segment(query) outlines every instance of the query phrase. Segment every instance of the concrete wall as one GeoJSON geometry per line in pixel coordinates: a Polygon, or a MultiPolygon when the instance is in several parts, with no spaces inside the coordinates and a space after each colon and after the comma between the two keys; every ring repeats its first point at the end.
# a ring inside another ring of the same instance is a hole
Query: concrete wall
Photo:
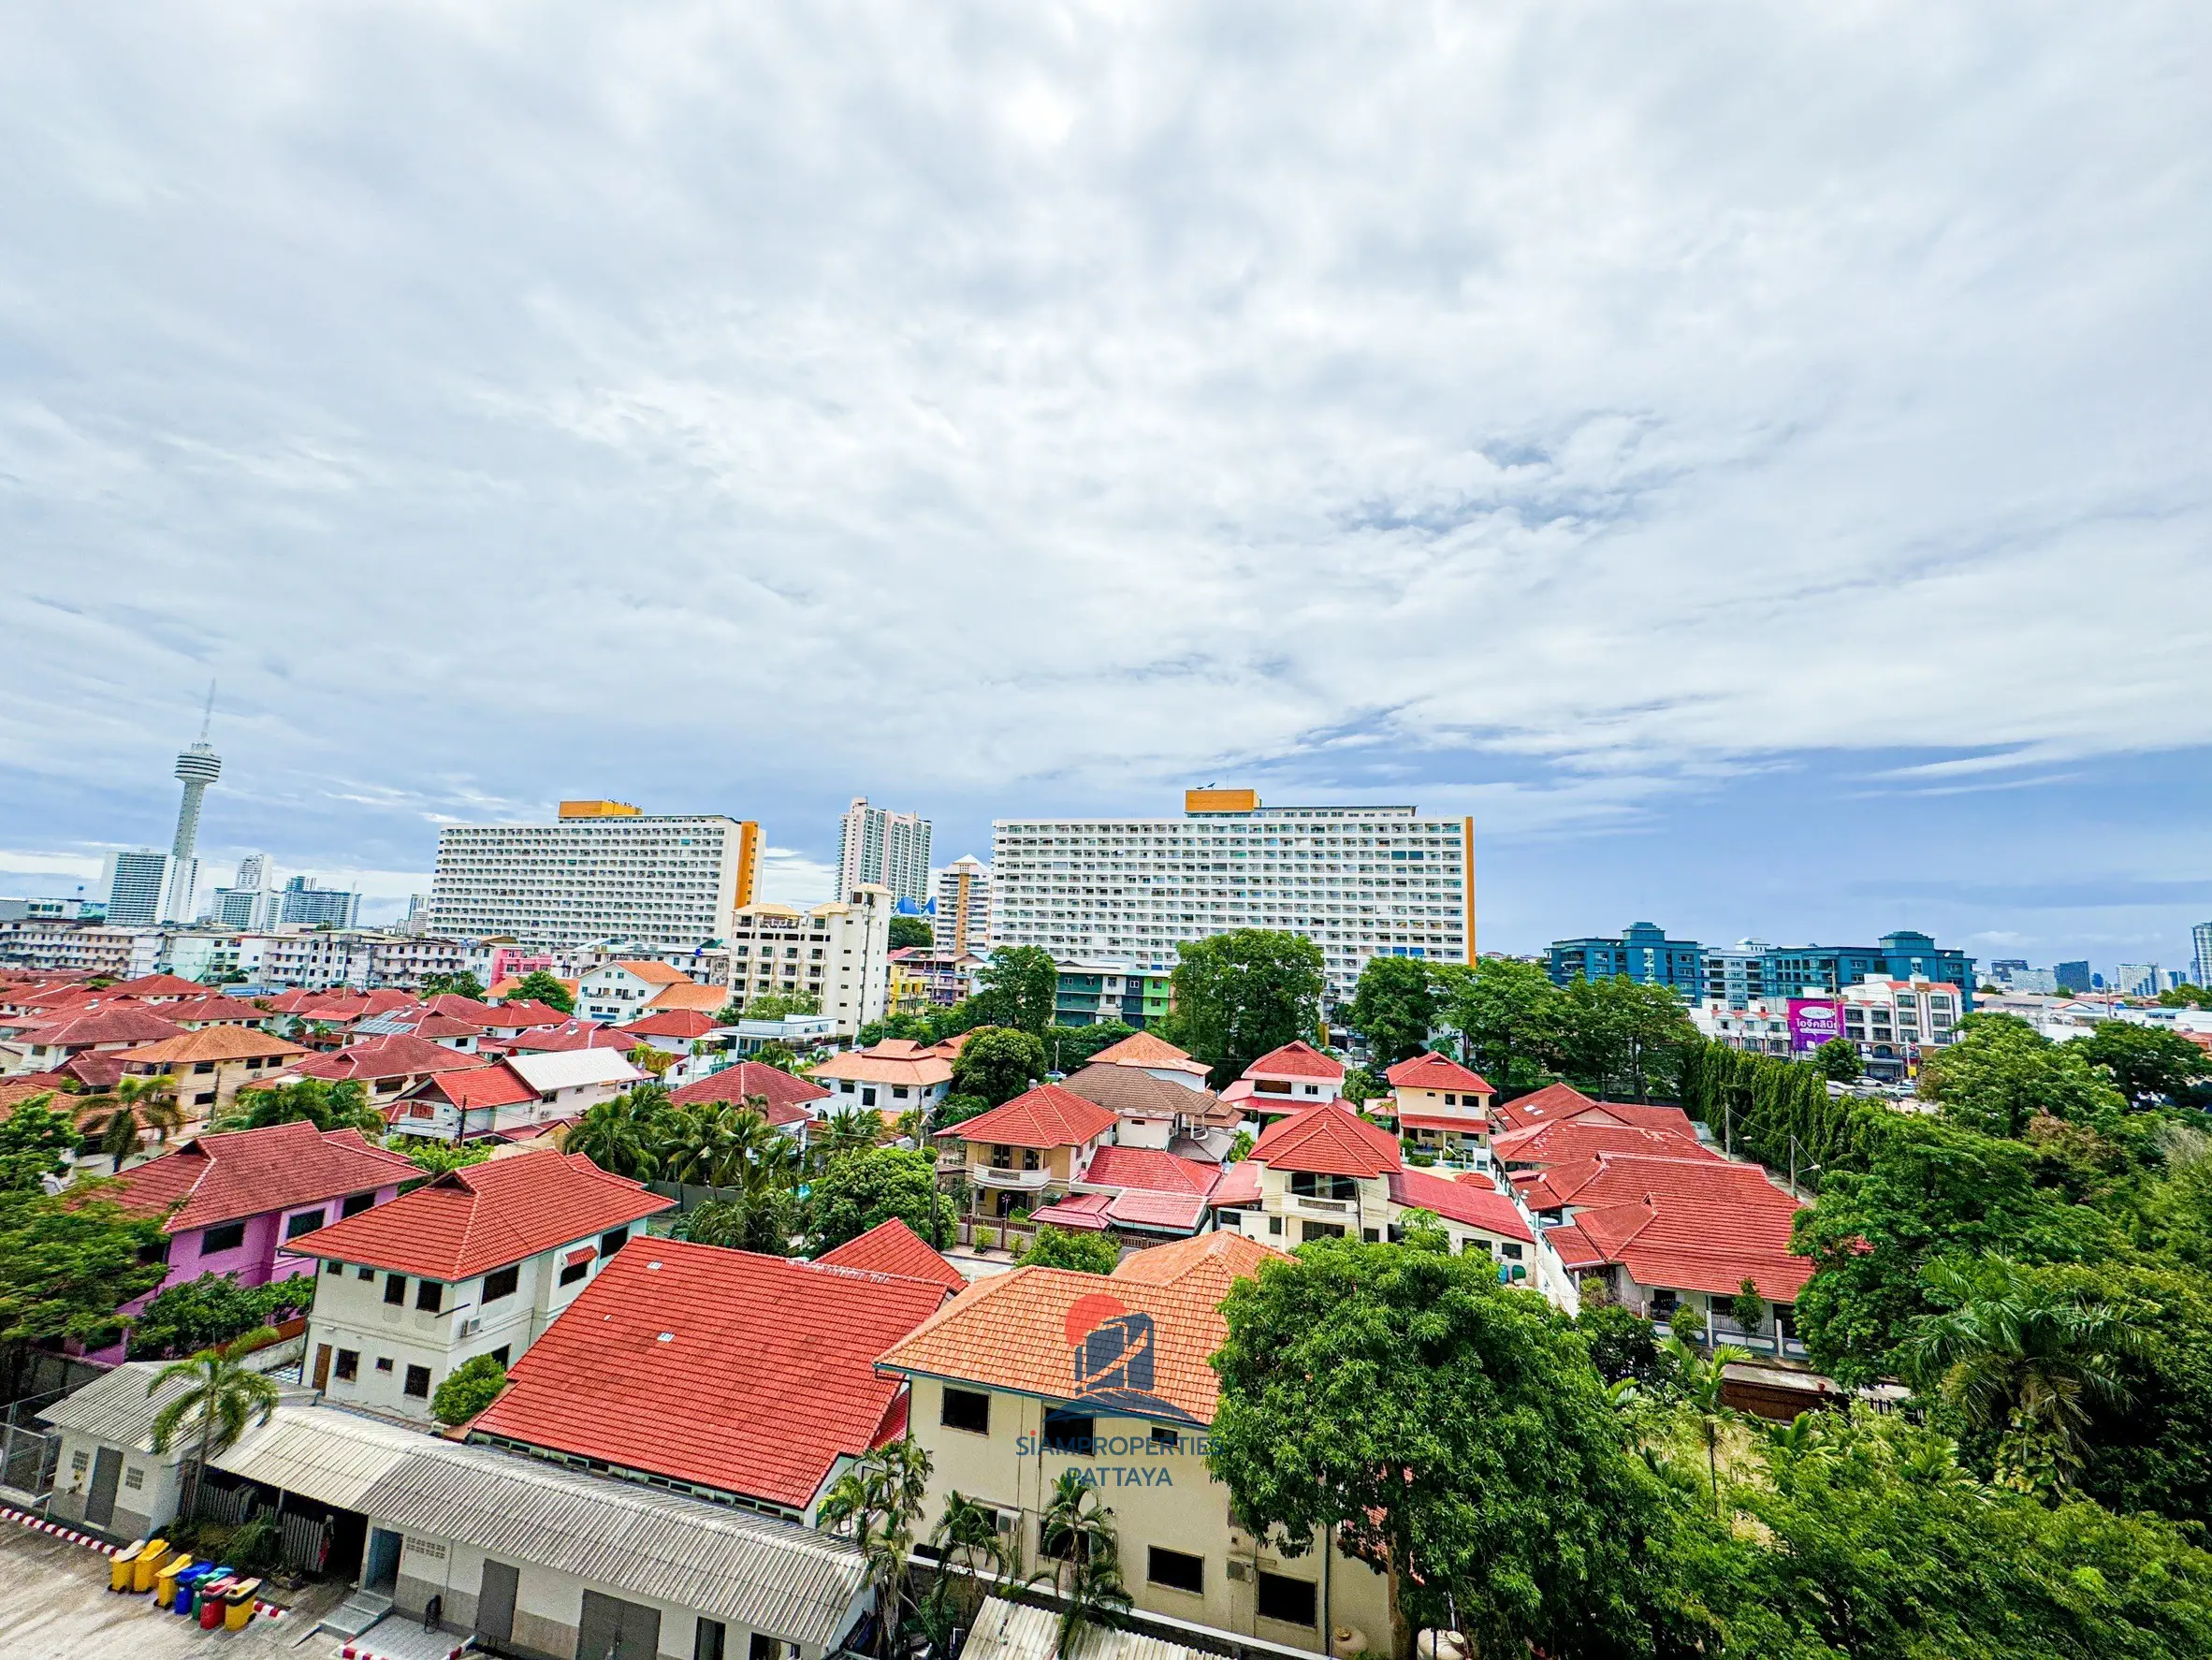
{"type": "MultiPolygon", "coordinates": [[[[113,1518],[103,1530],[123,1540],[146,1537],[168,1523],[177,1514],[181,1485],[180,1462],[133,1449],[123,1449],[123,1469],[117,1490],[113,1518]],[[135,1474],[139,1483],[135,1489],[131,1484],[135,1474]]],[[[76,1432],[65,1432],[50,1512],[55,1520],[91,1527],[85,1513],[100,1443],[76,1432]]]]}

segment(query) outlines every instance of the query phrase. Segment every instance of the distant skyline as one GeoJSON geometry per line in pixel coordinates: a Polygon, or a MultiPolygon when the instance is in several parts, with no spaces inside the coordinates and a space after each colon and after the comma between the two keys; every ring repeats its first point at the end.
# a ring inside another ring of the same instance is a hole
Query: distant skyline
{"type": "Polygon", "coordinates": [[[579,794],[761,820],[767,896],[825,897],[852,794],[933,820],[935,864],[988,849],[993,816],[1171,811],[1187,784],[1249,783],[1272,802],[1398,799],[1477,819],[1480,943],[1519,952],[1647,919],[1700,940],[1858,941],[1914,926],[1982,957],[2183,964],[2212,907],[2212,30],[2184,3],[1776,10],[1442,5],[1411,12],[981,4],[851,16],[803,6],[245,11],[183,0],[141,15],[27,7],[0,18],[7,276],[0,284],[0,567],[9,678],[0,707],[0,892],[69,892],[110,848],[170,845],[177,756],[217,679],[202,878],[258,848],[392,916],[427,883],[440,823],[531,816],[579,794]]]}

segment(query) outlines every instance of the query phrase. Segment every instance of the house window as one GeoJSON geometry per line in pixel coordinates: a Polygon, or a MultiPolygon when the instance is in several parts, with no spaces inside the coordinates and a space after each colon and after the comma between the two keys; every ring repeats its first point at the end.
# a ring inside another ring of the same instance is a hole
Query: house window
{"type": "Polygon", "coordinates": [[[339,1349],[335,1358],[335,1376],[342,1381],[353,1382],[357,1378],[359,1351],[339,1349]]]}
{"type": "Polygon", "coordinates": [[[798,1660],[798,1650],[796,1644],[756,1633],[751,1636],[749,1648],[749,1660],[798,1660]]]}
{"type": "Polygon", "coordinates": [[[1149,1429],[1149,1448],[1155,1454],[1177,1452],[1180,1449],[1180,1439],[1178,1432],[1171,1426],[1155,1424],[1149,1429]]]}
{"type": "Polygon", "coordinates": [[[572,1285],[584,1278],[589,1270],[589,1259],[585,1259],[563,1266],[559,1274],[559,1284],[564,1287],[572,1285]]]}
{"type": "Polygon", "coordinates": [[[287,1241],[298,1238],[306,1233],[316,1230],[324,1225],[325,1213],[319,1210],[300,1213],[286,1219],[284,1236],[287,1241]]]}
{"type": "Polygon", "coordinates": [[[1311,1628],[1315,1623],[1317,1602],[1315,1583],[1259,1570],[1257,1574],[1257,1609],[1259,1617],[1284,1624],[1311,1628]]]}
{"type": "Polygon", "coordinates": [[[1147,1580],[1152,1584],[1185,1592],[1202,1594],[1204,1590],[1204,1559],[1197,1555],[1154,1546],[1148,1551],[1147,1580]]]}
{"type": "Polygon", "coordinates": [[[1012,1148],[1001,1145],[994,1145],[991,1150],[991,1167],[996,1170],[1011,1170],[1012,1166],[1012,1148]]]}
{"type": "Polygon", "coordinates": [[[518,1289],[519,1265],[511,1265],[485,1275],[481,1302],[486,1304],[501,1300],[515,1293],[518,1289]]]}
{"type": "Polygon", "coordinates": [[[940,1425],[980,1434],[989,1434],[990,1399],[989,1393],[946,1388],[942,1392],[940,1410],[940,1425]]]}
{"type": "Polygon", "coordinates": [[[376,1271],[372,1267],[361,1266],[357,1268],[356,1274],[357,1279],[365,1282],[374,1280],[376,1271]]]}
{"type": "Polygon", "coordinates": [[[1294,1196],[1329,1199],[1342,1201],[1355,1201],[1360,1194],[1356,1178],[1293,1171],[1290,1175],[1290,1191],[1294,1196]]]}
{"type": "Polygon", "coordinates": [[[342,1203],[342,1219],[361,1214],[375,1204],[375,1195],[372,1191],[347,1196],[342,1203]]]}
{"type": "Polygon", "coordinates": [[[511,1346],[503,1345],[490,1352],[490,1357],[503,1369],[510,1365],[511,1346]]]}
{"type": "Polygon", "coordinates": [[[1501,1253],[1506,1260],[1519,1261],[1522,1260],[1523,1253],[1521,1245],[1513,1241],[1501,1244],[1501,1253]]]}
{"type": "Polygon", "coordinates": [[[1091,1416],[1048,1407],[1044,1420],[1044,1443],[1046,1451],[1079,1456],[1089,1456],[1095,1448],[1095,1419],[1091,1416]]]}
{"type": "Polygon", "coordinates": [[[134,1491],[141,1490],[144,1485],[145,1469],[141,1466],[128,1466],[125,1471],[124,1485],[126,1489],[134,1491]]]}
{"type": "Polygon", "coordinates": [[[1268,1230],[1271,1235],[1281,1235],[1284,1231],[1284,1219],[1278,1216],[1268,1217],[1268,1230]]]}
{"type": "Polygon", "coordinates": [[[245,1223],[235,1222],[206,1230],[202,1236],[201,1252],[203,1256],[222,1254],[241,1247],[245,1239],[245,1223]]]}
{"type": "Polygon", "coordinates": [[[722,1622],[702,1617],[697,1620],[692,1660],[726,1660],[726,1629],[722,1622]]]}
{"type": "Polygon", "coordinates": [[[341,1276],[344,1271],[344,1265],[341,1262],[332,1260],[326,1263],[325,1274],[341,1276]]]}
{"type": "Polygon", "coordinates": [[[415,1305],[418,1310],[435,1314],[442,1311],[443,1284],[433,1280],[424,1279],[418,1281],[415,1305]]]}
{"type": "Polygon", "coordinates": [[[407,1282],[407,1276],[394,1274],[387,1276],[384,1291],[384,1303],[396,1306],[404,1304],[407,1282]]]}
{"type": "Polygon", "coordinates": [[[427,1366],[411,1364],[407,1367],[402,1393],[411,1398],[427,1398],[430,1391],[430,1372],[427,1366]]]}
{"type": "Polygon", "coordinates": [[[374,1362],[374,1370],[381,1374],[390,1374],[394,1369],[394,1361],[388,1357],[378,1357],[374,1362]]]}
{"type": "Polygon", "coordinates": [[[877,1089],[871,1086],[863,1088],[861,1095],[861,1099],[863,1107],[871,1107],[876,1105],[877,1099],[877,1089]]]}
{"type": "Polygon", "coordinates": [[[1040,1155],[1037,1149],[1026,1148],[1023,1151],[1022,1169],[1026,1172],[1034,1172],[1041,1168],[1040,1155]]]}
{"type": "Polygon", "coordinates": [[[630,1231],[626,1226],[602,1234],[599,1244],[599,1253],[602,1259],[608,1259],[620,1250],[628,1239],[630,1231]]]}

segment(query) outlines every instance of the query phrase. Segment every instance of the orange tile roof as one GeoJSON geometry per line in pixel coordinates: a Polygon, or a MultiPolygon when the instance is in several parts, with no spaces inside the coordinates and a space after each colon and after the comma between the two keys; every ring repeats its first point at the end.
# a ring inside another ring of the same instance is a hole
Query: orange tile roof
{"type": "Polygon", "coordinates": [[[454,1283],[674,1207],[676,1201],[648,1192],[640,1184],[602,1171],[583,1156],[542,1152],[456,1169],[390,1203],[289,1242],[287,1250],[454,1283]]]}
{"type": "Polygon", "coordinates": [[[1248,1079],[1262,1076],[1293,1076],[1340,1081],[1346,1076],[1346,1067],[1342,1062],[1325,1055],[1302,1040],[1296,1040],[1256,1059],[1244,1070],[1243,1076],[1248,1079]]]}
{"type": "Polygon", "coordinates": [[[301,1062],[289,1070],[296,1076],[334,1081],[372,1081],[477,1067],[489,1063],[489,1056],[459,1053],[409,1033],[365,1040],[301,1062]]]}
{"type": "Polygon", "coordinates": [[[1793,1303],[1814,1271],[1811,1260],[1788,1253],[1796,1206],[1750,1205],[1675,1194],[1656,1196],[1637,1203],[1579,1212],[1572,1225],[1603,1261],[1623,1263],[1640,1286],[1734,1296],[1747,1276],[1768,1302],[1793,1303]]]}
{"type": "Polygon", "coordinates": [[[1394,1087],[1451,1091],[1468,1091],[1487,1095],[1492,1093],[1492,1087],[1481,1076],[1450,1058],[1432,1051],[1397,1063],[1386,1070],[1386,1079],[1394,1087]]]}
{"type": "Polygon", "coordinates": [[[1664,1158],[1722,1159],[1722,1155],[1690,1137],[1669,1129],[1622,1125],[1586,1124],[1576,1118],[1540,1123],[1493,1137],[1491,1145],[1492,1158],[1502,1164],[1555,1164],[1586,1159],[1601,1152],[1631,1152],[1664,1158]]]}
{"type": "Polygon", "coordinates": [[[536,1101],[539,1094],[504,1062],[473,1069],[438,1073],[405,1093],[402,1100],[442,1099],[463,1110],[475,1110],[536,1101]]]}
{"type": "Polygon", "coordinates": [[[926,1087],[951,1080],[953,1073],[952,1062],[942,1056],[896,1041],[869,1049],[839,1054],[815,1067],[811,1075],[822,1079],[926,1087]]]}
{"type": "Polygon", "coordinates": [[[635,1039],[619,1027],[590,1020],[570,1019],[553,1027],[534,1027],[502,1041],[513,1053],[550,1053],[604,1047],[626,1050],[635,1046],[635,1039]]]}
{"type": "Polygon", "coordinates": [[[1113,1129],[1118,1119],[1113,1112],[1052,1085],[1041,1085],[942,1133],[964,1143],[1042,1148],[1083,1145],[1113,1129]]]}
{"type": "Polygon", "coordinates": [[[1223,1296],[1233,1279],[1256,1277],[1265,1263],[1292,1261],[1288,1255],[1232,1230],[1216,1230],[1171,1244],[1141,1250],[1126,1258],[1113,1271],[1114,1279],[1145,1284],[1169,1284],[1191,1280],[1200,1284],[1217,1282],[1223,1296]]]}
{"type": "Polygon", "coordinates": [[[1193,1061],[1191,1055],[1147,1030],[1141,1030],[1097,1052],[1092,1057],[1092,1064],[1125,1065],[1137,1067],[1175,1065],[1193,1061]]]}
{"type": "Polygon", "coordinates": [[[228,1022],[256,1025],[266,1018],[264,1012],[254,1004],[231,997],[217,995],[195,998],[183,998],[159,1006],[164,1016],[181,1025],[196,1022],[228,1022]]]}
{"type": "Polygon", "coordinates": [[[205,997],[210,988],[201,983],[165,973],[156,973],[113,983],[105,989],[108,997],[133,997],[148,999],[205,997]]]}
{"type": "MultiPolygon", "coordinates": [[[[777,1258],[654,1238],[634,1241],[612,1260],[515,1365],[506,1392],[473,1424],[473,1431],[801,1508],[812,1501],[838,1460],[866,1452],[894,1416],[903,1387],[870,1363],[942,1305],[946,1288],[916,1278],[794,1262],[777,1258]]],[[[533,1164],[543,1155],[505,1161],[533,1164]]]]}
{"type": "Polygon", "coordinates": [[[210,1025],[158,1042],[137,1046],[124,1052],[126,1070],[140,1066],[305,1056],[309,1052],[298,1044],[286,1041],[256,1028],[210,1025]]]}
{"type": "Polygon", "coordinates": [[[1267,1166],[1304,1172],[1371,1178],[1402,1166],[1397,1140],[1390,1132],[1365,1121],[1341,1104],[1332,1101],[1312,1105],[1271,1126],[1253,1147],[1251,1160],[1267,1166]]]}
{"type": "Polygon", "coordinates": [[[901,1219],[895,1216],[818,1258],[818,1264],[924,1280],[956,1293],[967,1287],[966,1277],[901,1219]]]}
{"type": "Polygon", "coordinates": [[[1442,1217],[1508,1239],[1533,1243],[1534,1232],[1513,1201],[1485,1180],[1454,1181],[1412,1168],[1389,1172],[1390,1201],[1404,1207],[1425,1209],[1442,1217]]]}
{"type": "Polygon", "coordinates": [[[1111,1144],[1098,1148],[1081,1180],[1084,1186],[1161,1192],[1203,1197],[1211,1193],[1220,1176],[1222,1167],[1177,1156],[1164,1150],[1111,1144]]]}
{"type": "Polygon", "coordinates": [[[793,1122],[809,1115],[805,1110],[808,1103],[824,1099],[831,1093],[811,1079],[799,1077],[761,1062],[741,1062],[678,1087],[670,1097],[675,1105],[685,1106],[705,1102],[744,1103],[748,1097],[764,1097],[772,1109],[767,1115],[772,1125],[793,1122]]]}
{"type": "Polygon", "coordinates": [[[669,985],[692,983],[688,975],[665,964],[655,961],[619,960],[610,966],[624,969],[636,978],[656,984],[669,985]]]}
{"type": "Polygon", "coordinates": [[[627,1023],[620,1028],[641,1038],[659,1037],[686,1041],[695,1040],[714,1029],[716,1023],[710,1015],[694,1009],[654,1009],[627,1023]]]}
{"type": "Polygon", "coordinates": [[[263,1129],[206,1135],[123,1173],[116,1198],[126,1209],[159,1214],[182,1201],[164,1225],[172,1235],[340,1196],[372,1190],[419,1176],[422,1172],[405,1158],[368,1144],[355,1129],[323,1132],[303,1120],[263,1129]]]}
{"type": "Polygon", "coordinates": [[[726,990],[712,986],[685,983],[669,985],[650,999],[646,1006],[648,1014],[676,1012],[695,1012],[707,1015],[717,1014],[731,1002],[731,994],[726,990]]]}

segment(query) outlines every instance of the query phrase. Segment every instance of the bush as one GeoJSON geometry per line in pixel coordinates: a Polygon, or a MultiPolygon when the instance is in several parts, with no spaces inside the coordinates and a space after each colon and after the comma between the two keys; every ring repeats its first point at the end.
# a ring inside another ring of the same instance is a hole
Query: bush
{"type": "Polygon", "coordinates": [[[504,1389],[507,1369],[491,1355],[481,1355],[462,1362],[439,1385],[432,1399],[432,1412],[440,1422],[458,1427],[486,1410],[504,1389]]]}
{"type": "Polygon", "coordinates": [[[1060,1268],[1103,1275],[1111,1274],[1119,1260],[1119,1245],[1111,1234],[1072,1231],[1047,1225],[1039,1230],[1034,1241],[1020,1260],[1022,1264],[1060,1268]]]}
{"type": "Polygon", "coordinates": [[[1641,1383],[1651,1383],[1664,1375],[1666,1362],[1658,1347],[1652,1323],[1628,1309],[1609,1303],[1595,1306],[1586,1305],[1574,1323],[1588,1346],[1593,1364],[1608,1383],[1630,1377],[1641,1383]]]}
{"type": "Polygon", "coordinates": [[[253,1288],[240,1287],[235,1273],[220,1276],[209,1273],[162,1290],[132,1322],[127,1351],[131,1359],[163,1359],[190,1355],[231,1341],[313,1307],[317,1276],[306,1274],[253,1288]]]}
{"type": "Polygon", "coordinates": [[[949,1094],[939,1104],[932,1116],[936,1129],[949,1129],[990,1110],[993,1104],[982,1097],[968,1094],[949,1094]]]}

